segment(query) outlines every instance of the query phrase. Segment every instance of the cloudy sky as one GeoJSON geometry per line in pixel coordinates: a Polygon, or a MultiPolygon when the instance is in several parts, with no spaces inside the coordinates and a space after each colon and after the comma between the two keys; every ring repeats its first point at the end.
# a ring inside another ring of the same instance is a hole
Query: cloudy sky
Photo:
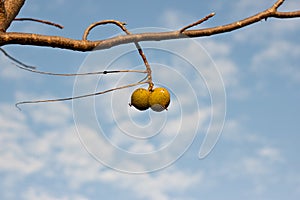
{"type": "MultiPolygon", "coordinates": [[[[168,111],[157,113],[150,110],[141,113],[128,105],[132,91],[137,87],[129,88],[93,97],[64,102],[21,105],[21,111],[15,107],[15,103],[22,101],[59,98],[96,92],[137,82],[144,78],[144,74],[136,73],[111,74],[102,76],[63,77],[40,75],[18,69],[6,56],[0,54],[0,88],[2,92],[0,99],[0,199],[76,199],[147,199],[151,200],[242,199],[275,200],[286,199],[297,200],[300,195],[300,178],[299,137],[300,38],[300,19],[270,19],[230,33],[203,38],[158,42],[141,42],[153,71],[154,85],[168,88],[171,94],[171,103],[168,111]]],[[[65,25],[63,30],[32,22],[14,22],[9,31],[30,32],[81,39],[84,29],[92,22],[107,19],[116,19],[127,23],[127,28],[133,32],[143,32],[175,30],[193,22],[212,12],[216,13],[215,17],[204,23],[202,27],[217,26],[247,17],[271,6],[274,1],[255,2],[248,0],[234,2],[214,1],[191,1],[187,2],[165,1],[133,1],[127,2],[86,0],[82,1],[55,0],[49,1],[29,0],[18,16],[45,19],[65,25]]],[[[37,66],[39,70],[60,73],[88,72],[115,69],[145,69],[133,45],[129,44],[102,51],[84,53],[55,49],[12,45],[3,47],[9,54],[30,65],[37,66]]],[[[90,41],[123,34],[114,26],[96,27],[89,36],[90,41]]],[[[287,0],[280,10],[300,10],[300,0],[287,0]]]]}

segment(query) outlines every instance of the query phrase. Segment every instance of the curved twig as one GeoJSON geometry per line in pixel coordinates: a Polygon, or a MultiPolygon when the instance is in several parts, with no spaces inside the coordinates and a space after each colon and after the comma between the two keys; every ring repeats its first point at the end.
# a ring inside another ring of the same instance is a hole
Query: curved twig
{"type": "MultiPolygon", "coordinates": [[[[131,35],[131,33],[127,30],[126,26],[125,28],[126,23],[115,20],[101,20],[103,21],[96,22],[90,25],[84,32],[83,36],[83,40],[87,40],[87,37],[90,31],[95,27],[101,25],[110,24],[114,24],[116,25],[124,31],[127,35],[131,35]]],[[[149,85],[148,90],[150,91],[152,90],[154,85],[152,81],[152,71],[149,63],[148,62],[146,57],[140,45],[137,41],[133,41],[144,63],[145,64],[148,76],[147,77],[149,85]]]]}
{"type": "Polygon", "coordinates": [[[92,24],[88,27],[86,29],[84,32],[82,39],[83,40],[87,40],[87,37],[91,30],[97,26],[101,25],[110,24],[114,24],[121,28],[124,32],[128,34],[126,29],[124,29],[124,25],[126,25],[126,23],[115,20],[101,20],[103,21],[99,21],[92,24]]]}

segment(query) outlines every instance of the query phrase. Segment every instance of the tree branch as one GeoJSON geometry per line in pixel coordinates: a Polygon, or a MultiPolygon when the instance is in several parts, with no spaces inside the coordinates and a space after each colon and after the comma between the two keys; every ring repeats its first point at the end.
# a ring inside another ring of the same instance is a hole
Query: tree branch
{"type": "MultiPolygon", "coordinates": [[[[103,40],[92,41],[86,40],[77,40],[63,37],[55,36],[49,36],[36,34],[22,33],[0,33],[0,46],[11,44],[42,46],[53,47],[72,50],[79,51],[91,51],[95,49],[99,50],[101,49],[105,49],[124,44],[131,43],[135,43],[141,41],[157,41],[164,40],[177,39],[189,37],[200,37],[214,35],[223,33],[233,31],[268,18],[293,18],[300,17],[300,11],[286,12],[278,12],[277,10],[282,4],[285,0],[278,0],[273,6],[268,9],[257,14],[239,21],[231,23],[226,25],[209,28],[192,30],[185,30],[182,34],[179,30],[167,32],[160,32],[144,33],[136,34],[122,35],[107,39],[103,40]]],[[[21,0],[11,0],[9,1],[21,2],[21,0]]]]}
{"type": "Polygon", "coordinates": [[[1,0],[0,3],[0,32],[6,32],[11,23],[17,15],[24,4],[25,2],[25,0],[1,0]]]}
{"type": "Polygon", "coordinates": [[[300,17],[300,11],[296,11],[292,12],[276,12],[274,15],[274,17],[279,18],[293,18],[300,17]]]}
{"type": "Polygon", "coordinates": [[[204,21],[208,21],[207,20],[215,15],[215,13],[210,13],[210,14],[199,20],[198,21],[184,27],[179,30],[180,34],[181,33],[190,28],[198,25],[204,22],[204,21]]]}
{"type": "Polygon", "coordinates": [[[38,19],[32,18],[15,18],[14,21],[32,21],[45,24],[48,25],[56,27],[60,29],[62,29],[65,27],[61,25],[50,21],[38,19]]]}

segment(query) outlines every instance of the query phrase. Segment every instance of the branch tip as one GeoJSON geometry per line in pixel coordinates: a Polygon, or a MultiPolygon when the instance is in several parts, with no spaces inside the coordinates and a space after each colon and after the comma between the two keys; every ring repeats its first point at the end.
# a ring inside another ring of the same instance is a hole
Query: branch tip
{"type": "Polygon", "coordinates": [[[182,33],[186,30],[190,28],[198,25],[206,21],[210,18],[214,16],[215,14],[215,12],[213,12],[209,14],[203,18],[193,23],[186,26],[179,30],[180,33],[182,33]]]}
{"type": "Polygon", "coordinates": [[[283,4],[285,0],[279,0],[275,3],[273,3],[275,4],[271,7],[276,10],[283,4]]]}
{"type": "Polygon", "coordinates": [[[19,106],[20,103],[16,103],[15,106],[19,111],[23,111],[22,110],[19,106]]]}
{"type": "Polygon", "coordinates": [[[48,25],[56,27],[60,29],[62,29],[65,27],[61,25],[50,21],[38,19],[32,18],[15,18],[14,21],[32,21],[45,24],[48,25]]]}
{"type": "Polygon", "coordinates": [[[20,61],[8,54],[5,50],[0,47],[0,51],[7,57],[16,63],[20,64],[21,65],[26,69],[24,70],[35,70],[36,68],[36,67],[28,65],[20,61]]]}

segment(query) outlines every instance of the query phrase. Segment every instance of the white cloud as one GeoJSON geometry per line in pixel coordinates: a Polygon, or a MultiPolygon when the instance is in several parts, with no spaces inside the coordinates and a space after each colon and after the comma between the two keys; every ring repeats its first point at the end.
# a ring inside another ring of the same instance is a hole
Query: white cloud
{"type": "Polygon", "coordinates": [[[224,142],[228,142],[230,150],[227,153],[227,159],[223,160],[222,168],[217,176],[225,176],[226,179],[235,180],[241,179],[255,185],[252,189],[259,191],[266,189],[284,178],[285,174],[279,174],[280,169],[288,164],[284,158],[283,150],[271,144],[270,139],[262,134],[253,132],[249,132],[245,126],[248,120],[244,117],[240,117],[237,119],[228,119],[225,125],[222,137],[224,142]]]}
{"type": "Polygon", "coordinates": [[[23,124],[26,122],[26,117],[23,113],[19,112],[16,111],[18,111],[14,105],[4,104],[0,104],[0,113],[1,111],[0,120],[0,126],[2,130],[3,131],[7,132],[11,131],[16,132],[22,131],[25,132],[27,131],[27,127],[23,124]]]}
{"type": "Polygon", "coordinates": [[[299,31],[299,20],[289,20],[281,19],[281,20],[269,18],[267,21],[262,21],[254,24],[249,28],[245,28],[232,34],[234,41],[241,43],[245,43],[245,44],[249,42],[249,39],[251,39],[251,43],[254,44],[260,45],[269,44],[279,39],[280,38],[290,37],[289,34],[293,34],[297,35],[299,31]]]}
{"type": "Polygon", "coordinates": [[[10,59],[4,55],[2,54],[4,53],[0,52],[0,66],[1,64],[0,71],[0,77],[4,79],[11,80],[19,80],[20,78],[24,78],[24,72],[16,67],[16,66],[12,64],[10,59]]]}
{"type": "Polygon", "coordinates": [[[191,16],[185,13],[183,13],[177,10],[173,10],[169,9],[171,10],[166,10],[159,19],[160,19],[160,23],[162,23],[162,26],[165,27],[173,29],[178,29],[189,24],[194,21],[190,20],[193,18],[191,16]]]}
{"type": "MultiPolygon", "coordinates": [[[[80,152],[75,148],[78,148],[78,144],[72,147],[70,145],[70,137],[66,135],[65,139],[58,135],[51,141],[47,141],[50,143],[54,143],[59,137],[61,142],[65,149],[56,155],[56,160],[63,168],[63,174],[68,180],[71,187],[78,188],[87,183],[95,182],[108,183],[116,187],[130,191],[143,199],[169,199],[168,192],[172,192],[172,190],[176,190],[178,193],[183,192],[191,186],[201,180],[201,173],[191,174],[180,171],[175,168],[157,174],[149,174],[133,175],[120,173],[110,169],[106,170],[98,164],[85,153],[80,152]],[[64,143],[69,143],[68,146],[64,143]]],[[[130,162],[123,164],[131,165],[135,163],[130,162]]],[[[104,150],[105,147],[101,146],[104,150]]]]}
{"type": "MultiPolygon", "coordinates": [[[[72,111],[69,102],[50,102],[48,103],[38,103],[19,105],[20,108],[25,110],[22,110],[22,112],[26,113],[28,118],[27,120],[31,120],[33,123],[42,125],[51,126],[58,126],[63,125],[71,121],[72,121],[72,111]]],[[[35,100],[56,99],[58,97],[53,97],[52,95],[48,95],[42,94],[37,95],[33,93],[26,93],[22,91],[23,92],[16,92],[16,96],[17,102],[20,102],[26,100],[30,100],[34,101],[35,100]]]]}
{"type": "Polygon", "coordinates": [[[245,172],[250,174],[253,175],[264,175],[264,174],[269,172],[268,168],[265,163],[261,160],[257,158],[253,158],[249,157],[247,158],[243,158],[241,167],[245,170],[245,172]]]}
{"type": "Polygon", "coordinates": [[[198,41],[199,42],[200,42],[208,53],[213,59],[216,57],[221,57],[225,58],[225,57],[229,56],[232,50],[232,46],[224,42],[219,41],[217,42],[211,39],[206,39],[208,40],[198,41]]]}
{"type": "Polygon", "coordinates": [[[248,175],[252,180],[255,185],[254,192],[258,193],[262,193],[269,187],[274,183],[278,183],[284,179],[284,175],[278,175],[280,167],[277,166],[283,166],[288,163],[283,162],[280,150],[274,147],[266,146],[261,147],[256,154],[242,158],[240,164],[240,169],[244,175],[248,175]]]}
{"type": "Polygon", "coordinates": [[[275,74],[279,74],[289,80],[293,82],[300,82],[300,73],[298,69],[298,63],[300,55],[300,50],[299,45],[288,41],[283,40],[279,40],[271,43],[259,52],[253,57],[252,68],[253,71],[256,72],[275,74]]]}
{"type": "Polygon", "coordinates": [[[240,115],[235,119],[227,117],[224,127],[222,135],[222,139],[223,138],[235,144],[251,143],[260,144],[265,144],[266,140],[259,135],[258,134],[250,133],[244,128],[247,120],[247,116],[243,115],[240,115]]]}
{"type": "Polygon", "coordinates": [[[5,152],[1,154],[1,160],[0,170],[3,171],[24,175],[24,174],[27,175],[31,173],[35,172],[39,170],[43,167],[43,162],[39,161],[38,159],[34,158],[27,157],[26,153],[20,153],[22,152],[22,148],[17,148],[16,146],[8,145],[3,145],[1,146],[7,148],[8,151],[12,151],[11,152],[5,152]]]}
{"type": "MultiPolygon", "coordinates": [[[[219,181],[215,181],[214,186],[219,184],[220,188],[224,182],[230,181],[238,184],[241,182],[251,185],[244,190],[252,194],[252,196],[256,196],[259,194],[265,193],[270,190],[277,185],[281,185],[288,182],[285,179],[285,177],[288,173],[281,171],[281,168],[286,168],[288,163],[268,158],[270,156],[262,155],[261,154],[260,150],[265,148],[265,147],[252,142],[251,148],[258,149],[258,152],[253,151],[249,151],[244,147],[251,144],[244,142],[240,145],[232,144],[231,149],[227,153],[226,159],[220,161],[218,165],[223,167],[213,170],[206,171],[207,174],[211,174],[216,179],[223,179],[219,181]],[[258,148],[254,146],[259,146],[258,148]]],[[[277,152],[280,152],[280,149],[276,149],[277,152]]],[[[275,149],[273,146],[272,149],[275,149]]]]}
{"type": "Polygon", "coordinates": [[[80,195],[75,195],[61,196],[49,194],[47,191],[40,190],[36,188],[32,188],[32,187],[30,188],[22,194],[22,199],[27,200],[42,200],[40,199],[47,200],[86,200],[89,199],[80,195]]]}
{"type": "MultiPolygon", "coordinates": [[[[232,48],[233,44],[216,41],[209,39],[201,43],[211,57],[224,82],[224,85],[226,89],[226,94],[228,98],[239,99],[243,99],[249,96],[249,92],[241,83],[243,80],[242,74],[233,59],[231,59],[232,48]]],[[[214,73],[211,69],[211,73],[208,73],[207,77],[212,77],[210,82],[214,82],[214,78],[216,77],[215,71],[214,73]]]]}
{"type": "Polygon", "coordinates": [[[258,156],[259,155],[262,157],[274,162],[277,161],[282,161],[282,159],[283,159],[279,150],[273,147],[265,147],[261,148],[258,152],[258,156]]]}
{"type": "Polygon", "coordinates": [[[145,199],[154,200],[158,199],[163,200],[169,200],[170,198],[169,193],[177,193],[184,198],[188,197],[189,195],[185,193],[186,190],[197,185],[203,184],[202,181],[203,174],[201,171],[190,173],[178,170],[174,168],[170,168],[153,174],[133,175],[123,174],[119,174],[115,172],[111,171],[110,175],[106,174],[110,180],[113,180],[112,184],[118,184],[122,188],[126,190],[132,191],[135,195],[141,199],[145,199]]]}
{"type": "Polygon", "coordinates": [[[36,158],[32,157],[27,157],[27,152],[23,150],[24,146],[19,143],[23,140],[27,141],[32,139],[30,129],[26,125],[26,120],[25,116],[12,106],[7,105],[3,103],[0,107],[1,116],[0,117],[0,133],[1,131],[0,145],[2,149],[0,158],[0,171],[7,171],[12,173],[29,174],[34,172],[42,168],[43,164],[41,161],[36,158]]]}
{"type": "MultiPolygon", "coordinates": [[[[235,2],[231,4],[233,7],[233,12],[241,14],[251,14],[253,15],[264,10],[268,9],[274,2],[275,1],[269,0],[263,1],[259,1],[243,0],[245,1],[241,1],[235,2]]],[[[249,16],[244,16],[247,17],[249,16]]]]}
{"type": "MultiPolygon", "coordinates": [[[[51,120],[51,124],[45,120],[40,121],[40,125],[47,125],[48,129],[38,133],[31,130],[26,119],[29,116],[34,116],[40,109],[46,111],[53,108],[56,114],[60,113],[49,104],[43,104],[44,109],[33,106],[29,112],[24,113],[17,110],[14,113],[9,110],[7,105],[1,105],[1,109],[3,116],[12,116],[7,118],[5,123],[10,123],[10,134],[3,134],[0,141],[3,150],[0,153],[0,171],[6,172],[12,181],[14,176],[18,176],[18,182],[37,173],[41,179],[53,178],[57,179],[58,177],[68,184],[64,186],[72,190],[76,190],[89,183],[95,183],[104,184],[109,187],[107,184],[113,185],[118,188],[130,191],[142,199],[169,199],[169,193],[177,192],[181,195],[187,195],[183,192],[200,181],[200,183],[203,175],[201,171],[193,174],[179,170],[175,167],[152,174],[133,175],[120,173],[110,169],[105,168],[88,154],[83,147],[76,135],[76,131],[73,125],[67,119],[71,117],[68,113],[65,118],[56,124],[51,120]],[[23,127],[26,132],[22,132],[18,127],[23,127]],[[18,121],[18,123],[12,123],[12,121],[18,121]]],[[[82,196],[78,195],[54,195],[50,188],[39,187],[37,188],[30,187],[20,193],[24,199],[86,199],[82,196]]],[[[95,143],[93,146],[98,146],[104,151],[110,150],[105,143],[100,144],[98,140],[90,138],[90,142],[95,143]]],[[[94,130],[86,127],[80,128],[88,138],[94,130]]],[[[63,111],[68,110],[66,105],[62,104],[56,108],[63,111]]],[[[5,127],[1,126],[0,131],[4,133],[5,127]]],[[[128,161],[127,165],[133,165],[136,163],[128,161]]],[[[113,151],[106,154],[114,157],[113,151]]],[[[11,183],[16,186],[17,182],[11,183]]]]}
{"type": "Polygon", "coordinates": [[[61,103],[49,103],[49,104],[45,106],[45,104],[33,105],[36,107],[30,111],[29,112],[29,113],[35,123],[40,124],[55,126],[59,126],[60,125],[65,124],[70,120],[72,116],[72,112],[67,103],[63,103],[59,102],[61,103]]]}

